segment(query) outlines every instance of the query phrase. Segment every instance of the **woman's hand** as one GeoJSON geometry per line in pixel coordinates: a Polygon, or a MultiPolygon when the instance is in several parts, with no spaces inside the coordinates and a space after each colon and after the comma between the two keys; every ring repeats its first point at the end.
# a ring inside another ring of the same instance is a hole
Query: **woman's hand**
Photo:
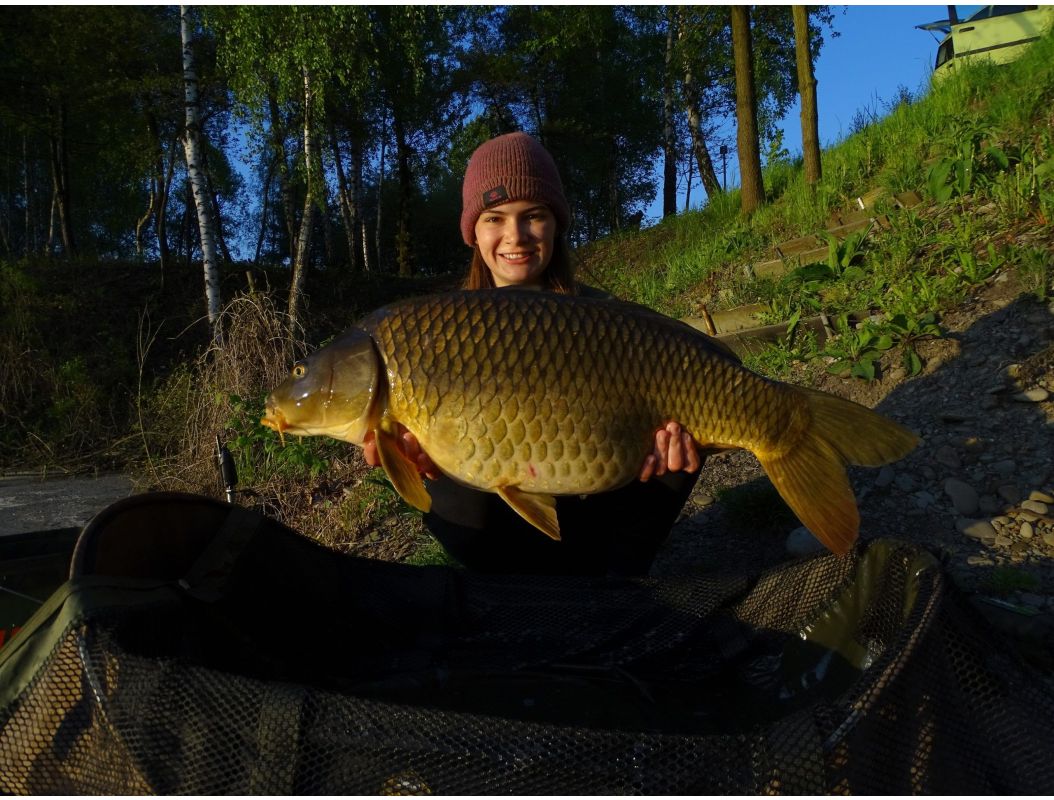
{"type": "MultiPolygon", "coordinates": [[[[418,441],[414,435],[400,425],[399,430],[398,444],[400,449],[409,460],[416,465],[419,471],[431,480],[437,480],[441,474],[438,468],[426,453],[422,450],[418,441]]],[[[376,467],[381,465],[374,434],[371,430],[365,436],[363,446],[364,458],[368,465],[376,467]]]]}
{"type": "Polygon", "coordinates": [[[692,474],[700,469],[701,463],[697,446],[690,433],[684,431],[677,422],[670,422],[656,433],[654,451],[646,457],[639,479],[643,483],[654,477],[661,476],[668,472],[684,471],[692,474]]]}

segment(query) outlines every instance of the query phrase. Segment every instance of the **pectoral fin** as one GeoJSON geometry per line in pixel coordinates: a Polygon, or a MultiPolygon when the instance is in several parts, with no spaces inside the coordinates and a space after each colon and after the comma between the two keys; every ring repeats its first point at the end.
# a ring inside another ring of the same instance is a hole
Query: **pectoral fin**
{"type": "Polygon", "coordinates": [[[514,510],[527,521],[552,539],[557,541],[561,539],[556,512],[555,498],[551,495],[527,493],[520,490],[515,486],[506,486],[497,488],[498,495],[514,510]]]}
{"type": "Polygon", "coordinates": [[[382,466],[398,494],[410,505],[423,512],[428,512],[431,507],[431,498],[426,489],[417,466],[406,457],[398,445],[398,439],[394,434],[378,428],[375,432],[376,443],[382,466]]]}

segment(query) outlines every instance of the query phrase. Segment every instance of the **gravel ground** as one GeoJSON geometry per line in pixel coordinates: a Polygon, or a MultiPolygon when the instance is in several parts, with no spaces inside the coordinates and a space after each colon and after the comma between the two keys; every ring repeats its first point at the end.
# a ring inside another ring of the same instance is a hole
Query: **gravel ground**
{"type": "MultiPolygon", "coordinates": [[[[913,378],[894,368],[872,383],[832,376],[819,368],[802,366],[789,381],[814,386],[873,407],[921,435],[920,445],[904,460],[880,469],[853,468],[850,472],[860,505],[863,539],[893,536],[915,542],[939,555],[956,585],[990,605],[1029,621],[1034,633],[1054,644],[1054,303],[1042,303],[1019,290],[1012,274],[1002,274],[982,285],[966,303],[942,320],[946,336],[919,344],[925,370],[913,378]]],[[[783,514],[754,456],[740,451],[710,457],[690,503],[653,570],[657,575],[693,571],[753,570],[773,565],[820,547],[816,541],[783,514]]]]}

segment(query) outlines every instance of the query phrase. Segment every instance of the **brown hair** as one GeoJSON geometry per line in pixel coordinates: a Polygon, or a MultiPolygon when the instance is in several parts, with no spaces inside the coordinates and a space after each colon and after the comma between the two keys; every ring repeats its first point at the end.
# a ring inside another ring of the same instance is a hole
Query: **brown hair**
{"type": "MultiPolygon", "coordinates": [[[[558,236],[554,239],[552,256],[541,277],[541,286],[545,290],[561,294],[577,294],[577,284],[574,278],[574,272],[570,249],[564,237],[558,236]]],[[[471,290],[495,288],[493,277],[479,250],[478,245],[474,245],[468,273],[462,285],[462,289],[471,290]]]]}

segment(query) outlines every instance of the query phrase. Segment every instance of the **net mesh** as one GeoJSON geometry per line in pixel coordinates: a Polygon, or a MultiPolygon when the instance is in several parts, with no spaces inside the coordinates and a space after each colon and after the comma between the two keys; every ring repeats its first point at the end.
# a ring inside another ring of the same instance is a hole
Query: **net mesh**
{"type": "Polygon", "coordinates": [[[480,576],[449,568],[404,566],[350,558],[324,549],[265,519],[235,552],[180,580],[84,573],[66,585],[0,657],[0,791],[18,794],[497,794],[784,794],[1047,793],[1054,784],[1054,695],[1041,676],[1000,642],[946,583],[935,560],[912,546],[884,539],[841,559],[826,555],[754,576],[708,576],[660,579],[592,579],[480,576]]]}

